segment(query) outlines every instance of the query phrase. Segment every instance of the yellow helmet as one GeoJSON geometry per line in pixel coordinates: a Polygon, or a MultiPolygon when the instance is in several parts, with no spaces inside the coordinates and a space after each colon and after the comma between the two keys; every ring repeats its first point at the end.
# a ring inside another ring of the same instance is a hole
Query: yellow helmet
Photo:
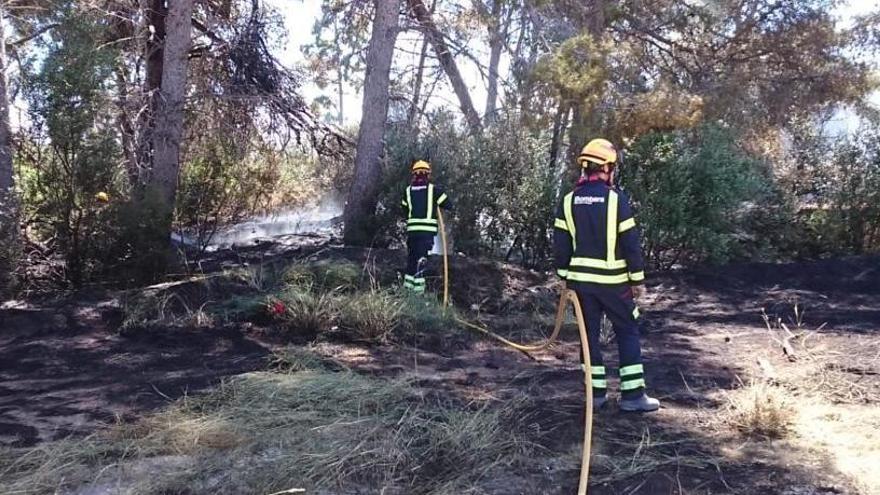
{"type": "Polygon", "coordinates": [[[605,139],[593,139],[583,148],[577,160],[582,167],[587,168],[592,164],[598,165],[615,164],[618,158],[617,150],[611,142],[605,139]]]}
{"type": "Polygon", "coordinates": [[[411,168],[411,172],[414,173],[420,172],[425,173],[431,171],[431,166],[427,161],[419,160],[414,162],[411,168]]]}
{"type": "Polygon", "coordinates": [[[109,195],[105,192],[99,192],[95,195],[95,199],[100,202],[106,203],[109,202],[109,195]]]}

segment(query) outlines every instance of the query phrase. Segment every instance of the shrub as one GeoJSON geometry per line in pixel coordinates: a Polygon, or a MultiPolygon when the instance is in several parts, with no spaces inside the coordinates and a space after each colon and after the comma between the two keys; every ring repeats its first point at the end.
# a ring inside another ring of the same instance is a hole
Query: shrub
{"type": "Polygon", "coordinates": [[[117,165],[120,155],[112,121],[106,118],[106,109],[113,103],[104,90],[115,60],[115,49],[100,43],[101,27],[93,20],[68,14],[58,26],[45,52],[45,59],[25,90],[32,127],[22,134],[16,154],[24,207],[22,211],[33,232],[43,239],[54,238],[65,259],[65,276],[72,285],[79,286],[96,270],[103,255],[100,242],[108,236],[105,227],[107,210],[95,197],[101,191],[116,199],[121,188],[117,165]]]}
{"type": "Polygon", "coordinates": [[[289,334],[303,336],[315,336],[330,329],[335,323],[338,313],[338,299],[333,292],[315,292],[309,289],[295,288],[290,288],[277,297],[282,306],[276,316],[283,324],[289,334]]]}
{"type": "Polygon", "coordinates": [[[682,262],[721,262],[735,256],[738,250],[737,240],[744,234],[751,234],[745,213],[760,206],[764,193],[759,164],[737,148],[732,133],[719,127],[704,126],[692,131],[650,134],[640,139],[632,146],[621,169],[621,183],[631,196],[642,231],[646,257],[655,266],[665,269],[682,262]]]}
{"type": "Polygon", "coordinates": [[[827,166],[823,173],[826,178],[820,191],[822,201],[819,206],[826,209],[828,215],[819,221],[820,227],[827,235],[826,244],[847,252],[860,253],[880,251],[880,126],[861,130],[856,137],[837,143],[832,152],[832,161],[827,166]]]}
{"type": "Polygon", "coordinates": [[[101,224],[106,233],[102,239],[101,245],[103,270],[98,275],[115,280],[126,281],[132,286],[161,279],[172,262],[174,254],[168,242],[166,229],[172,213],[162,199],[152,191],[147,191],[142,198],[130,200],[120,200],[110,206],[101,224]]]}
{"type": "Polygon", "coordinates": [[[388,291],[374,291],[358,293],[348,297],[341,305],[339,323],[342,330],[358,339],[377,342],[384,342],[399,325],[403,311],[403,302],[396,296],[388,291]]]}
{"type": "Polygon", "coordinates": [[[379,213],[380,235],[402,237],[400,199],[409,180],[409,167],[415,159],[427,159],[432,163],[434,179],[448,190],[454,209],[447,227],[455,241],[455,250],[470,253],[506,251],[515,241],[519,243],[524,264],[538,264],[547,258],[555,187],[555,166],[549,163],[546,152],[549,147],[549,136],[541,133],[531,133],[515,119],[502,120],[491,126],[481,136],[473,136],[457,126],[452,116],[441,112],[433,117],[433,128],[415,137],[407,128],[395,127],[388,132],[388,152],[390,167],[387,171],[379,213]]]}
{"type": "Polygon", "coordinates": [[[880,124],[867,122],[855,134],[844,136],[823,134],[812,120],[804,122],[796,121],[786,130],[791,137],[791,146],[779,161],[776,172],[778,187],[783,191],[792,213],[789,219],[792,245],[787,251],[797,256],[812,257],[829,254],[874,252],[880,250],[880,161],[880,124]]]}

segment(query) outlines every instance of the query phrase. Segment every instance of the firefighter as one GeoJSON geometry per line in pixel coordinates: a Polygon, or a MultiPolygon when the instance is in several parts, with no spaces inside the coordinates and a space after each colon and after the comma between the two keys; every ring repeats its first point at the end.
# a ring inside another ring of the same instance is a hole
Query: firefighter
{"type": "Polygon", "coordinates": [[[423,272],[427,259],[428,252],[433,249],[435,235],[438,233],[437,208],[450,209],[451,203],[443,189],[431,182],[431,166],[427,161],[418,160],[411,166],[411,185],[406,188],[406,192],[401,204],[407,214],[407,240],[408,258],[404,281],[404,287],[411,292],[418,294],[424,294],[426,289],[426,282],[423,272]]]}
{"type": "Polygon", "coordinates": [[[642,413],[659,409],[659,401],[647,395],[639,339],[637,300],[644,297],[644,264],[640,249],[639,237],[628,196],[612,186],[618,154],[612,143],[603,139],[594,139],[585,146],[577,158],[583,172],[575,189],[563,198],[554,222],[554,250],[557,273],[577,294],[586,322],[590,351],[592,383],[595,409],[601,408],[607,401],[607,379],[600,346],[600,323],[603,312],[612,322],[619,350],[620,366],[619,371],[621,396],[620,410],[642,413]]]}

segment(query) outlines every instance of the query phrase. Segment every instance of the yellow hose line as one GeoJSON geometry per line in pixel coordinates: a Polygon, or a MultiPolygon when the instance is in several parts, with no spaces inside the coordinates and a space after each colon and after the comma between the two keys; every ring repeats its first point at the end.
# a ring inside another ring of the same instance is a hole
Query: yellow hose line
{"type": "MultiPolygon", "coordinates": [[[[476,325],[458,317],[453,317],[457,322],[469,328],[477,331],[522,352],[535,352],[545,349],[557,340],[564,322],[566,306],[569,302],[574,308],[582,346],[584,381],[586,393],[586,406],[584,436],[581,468],[578,491],[578,495],[587,495],[591,452],[593,400],[588,336],[583,313],[581,309],[577,295],[574,291],[566,288],[562,291],[557,309],[557,313],[553,331],[544,343],[527,345],[519,344],[509,340],[481,326],[476,325]]],[[[438,207],[438,221],[441,240],[443,247],[443,307],[449,307],[448,290],[449,285],[448,268],[448,258],[444,219],[442,213],[438,207]]]]}
{"type": "Polygon", "coordinates": [[[443,298],[442,302],[444,308],[449,305],[448,290],[448,263],[447,242],[443,215],[441,210],[438,206],[438,223],[442,246],[443,248],[442,252],[443,262],[443,279],[444,283],[443,288],[443,298]]]}

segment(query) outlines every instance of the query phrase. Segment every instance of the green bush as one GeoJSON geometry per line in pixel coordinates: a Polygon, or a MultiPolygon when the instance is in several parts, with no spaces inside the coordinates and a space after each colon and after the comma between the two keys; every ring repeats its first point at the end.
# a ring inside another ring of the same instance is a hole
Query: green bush
{"type": "MultiPolygon", "coordinates": [[[[106,117],[114,103],[110,95],[109,85],[118,54],[113,46],[104,43],[102,25],[94,19],[77,15],[72,11],[65,11],[46,48],[45,58],[31,77],[32,84],[25,87],[31,126],[21,133],[16,152],[18,181],[22,189],[22,214],[28,227],[28,235],[49,244],[61,254],[65,262],[64,273],[68,282],[77,287],[92,279],[115,273],[115,269],[126,260],[144,262],[151,265],[145,272],[156,273],[152,266],[155,238],[141,243],[151,231],[148,224],[170,220],[170,212],[158,212],[141,204],[131,207],[125,198],[130,187],[120,163],[124,163],[114,121],[106,117]],[[97,199],[98,192],[108,194],[109,204],[97,199]],[[138,255],[130,254],[122,245],[138,249],[138,255]]],[[[160,251],[163,263],[168,250],[167,241],[160,251]]]]}
{"type": "Polygon", "coordinates": [[[146,191],[141,199],[120,200],[109,207],[101,224],[106,234],[100,247],[103,252],[102,261],[104,268],[100,275],[115,280],[125,280],[132,285],[160,280],[171,264],[175,254],[169,244],[166,229],[172,215],[164,200],[153,191],[146,191]]]}
{"type": "Polygon", "coordinates": [[[551,225],[556,170],[547,157],[550,137],[542,133],[531,133],[516,120],[502,120],[491,126],[480,136],[473,136],[457,126],[452,115],[441,113],[434,116],[432,129],[414,137],[408,129],[395,127],[389,130],[387,140],[389,162],[379,214],[381,235],[402,237],[400,199],[409,180],[409,167],[415,159],[427,159],[432,163],[434,180],[446,188],[455,207],[446,225],[455,241],[455,250],[470,253],[506,252],[516,241],[521,247],[522,261],[533,266],[547,259],[549,254],[549,229],[551,225]]]}
{"type": "Polygon", "coordinates": [[[825,243],[831,250],[858,253],[875,252],[880,251],[880,125],[861,129],[855,137],[838,142],[832,148],[831,159],[824,163],[822,175],[825,179],[817,191],[821,200],[815,207],[813,218],[825,236],[825,243]]]}
{"type": "Polygon", "coordinates": [[[828,135],[811,120],[795,120],[787,130],[788,143],[781,156],[774,164],[773,184],[776,201],[762,210],[770,212],[781,210],[775,223],[764,231],[772,238],[778,253],[787,258],[812,258],[820,256],[874,252],[880,251],[880,125],[867,123],[851,136],[828,135]]]}
{"type": "Polygon", "coordinates": [[[739,149],[731,133],[719,127],[706,126],[690,131],[651,134],[636,141],[630,150],[621,169],[621,184],[631,196],[643,236],[646,258],[655,267],[668,268],[678,263],[710,261],[721,262],[740,254],[739,240],[745,235],[762,235],[752,231],[749,224],[749,212],[762,208],[763,200],[770,192],[764,187],[760,164],[739,149]]]}

